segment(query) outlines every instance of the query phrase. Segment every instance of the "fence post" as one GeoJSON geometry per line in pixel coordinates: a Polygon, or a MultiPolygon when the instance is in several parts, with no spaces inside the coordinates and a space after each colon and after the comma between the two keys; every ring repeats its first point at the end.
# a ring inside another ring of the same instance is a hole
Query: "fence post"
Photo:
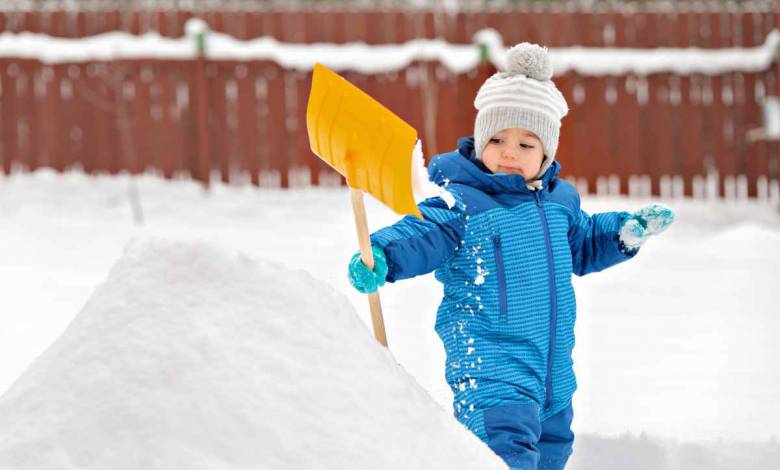
{"type": "Polygon", "coordinates": [[[208,103],[206,67],[206,36],[208,28],[206,22],[198,18],[191,18],[185,25],[186,34],[195,41],[197,55],[194,68],[195,78],[195,86],[194,113],[197,148],[197,166],[194,172],[195,179],[201,181],[206,189],[210,184],[210,145],[208,135],[208,103]]]}

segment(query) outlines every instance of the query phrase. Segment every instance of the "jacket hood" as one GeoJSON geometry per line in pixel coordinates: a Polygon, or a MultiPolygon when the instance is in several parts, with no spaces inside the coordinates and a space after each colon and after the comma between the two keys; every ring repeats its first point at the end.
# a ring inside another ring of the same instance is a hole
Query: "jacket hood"
{"type": "MultiPolygon", "coordinates": [[[[460,183],[468,185],[490,194],[506,192],[525,193],[532,192],[527,187],[527,180],[522,175],[511,175],[502,173],[494,174],[480,161],[475,157],[474,142],[474,137],[466,137],[458,139],[458,150],[433,157],[428,167],[430,180],[441,186],[450,183],[460,183]]],[[[542,189],[547,188],[550,183],[556,179],[562,166],[554,159],[550,166],[541,177],[542,189]]]]}

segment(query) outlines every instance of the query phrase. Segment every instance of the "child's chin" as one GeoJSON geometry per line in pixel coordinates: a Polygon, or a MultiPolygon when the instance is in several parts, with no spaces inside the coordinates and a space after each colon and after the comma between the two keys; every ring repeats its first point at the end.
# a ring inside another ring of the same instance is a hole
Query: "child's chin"
{"type": "Polygon", "coordinates": [[[504,167],[500,167],[497,169],[497,173],[502,173],[512,175],[516,175],[525,177],[521,171],[512,169],[502,168],[504,167]]]}

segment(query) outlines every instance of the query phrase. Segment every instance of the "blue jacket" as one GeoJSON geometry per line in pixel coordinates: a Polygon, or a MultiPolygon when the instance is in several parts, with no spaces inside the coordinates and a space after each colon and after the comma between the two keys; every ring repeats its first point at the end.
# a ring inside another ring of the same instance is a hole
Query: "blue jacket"
{"type": "Polygon", "coordinates": [[[571,276],[599,271],[634,256],[637,250],[627,252],[618,241],[619,227],[629,212],[612,212],[589,215],[580,209],[580,197],[571,183],[557,178],[561,166],[555,160],[543,176],[542,190],[530,191],[521,175],[492,174],[474,157],[473,138],[461,138],[456,151],[435,156],[429,164],[430,179],[454,195],[457,203],[450,209],[442,198],[427,199],[418,205],[425,220],[410,216],[371,235],[372,243],[384,249],[388,264],[387,280],[391,282],[435,271],[436,279],[443,283],[444,293],[437,315],[435,330],[443,342],[447,355],[446,378],[453,391],[455,417],[486,441],[482,411],[495,406],[515,403],[536,405],[541,421],[568,407],[576,387],[571,355],[574,344],[575,300],[571,276]]]}

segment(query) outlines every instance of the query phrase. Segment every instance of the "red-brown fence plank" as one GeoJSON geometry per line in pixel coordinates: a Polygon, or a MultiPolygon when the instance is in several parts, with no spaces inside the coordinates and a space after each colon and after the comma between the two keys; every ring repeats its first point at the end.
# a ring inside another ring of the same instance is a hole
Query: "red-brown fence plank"
{"type": "MultiPolygon", "coordinates": [[[[724,85],[722,77],[716,75],[711,79],[710,84],[712,95],[712,104],[706,108],[705,116],[707,125],[706,135],[708,152],[713,156],[718,171],[723,178],[733,178],[737,176],[737,161],[734,157],[734,143],[727,133],[727,126],[730,129],[732,116],[730,111],[731,105],[723,102],[723,89],[724,85]]],[[[721,189],[725,192],[725,186],[721,189]]]]}
{"type": "Polygon", "coordinates": [[[160,86],[158,113],[155,117],[159,131],[160,141],[159,139],[160,168],[166,178],[172,178],[174,174],[181,166],[178,156],[178,150],[175,137],[177,125],[175,126],[174,116],[172,112],[175,107],[175,78],[171,76],[171,67],[167,64],[160,64],[159,69],[158,82],[160,86]]]}
{"type": "Polygon", "coordinates": [[[650,116],[648,128],[656,131],[654,135],[648,133],[643,135],[646,137],[641,146],[648,149],[648,153],[643,154],[646,171],[651,176],[651,190],[653,194],[660,194],[660,185],[661,177],[669,176],[673,173],[676,148],[671,127],[674,110],[670,101],[670,77],[668,73],[650,75],[647,80],[648,84],[648,102],[644,109],[650,116]]]}
{"type": "Polygon", "coordinates": [[[54,97],[56,107],[52,110],[56,120],[56,127],[55,136],[52,141],[51,152],[52,157],[58,163],[55,168],[63,170],[67,169],[75,163],[75,157],[73,154],[73,141],[71,138],[71,126],[68,125],[68,120],[72,118],[78,111],[71,106],[72,102],[65,96],[67,92],[64,88],[64,84],[68,79],[67,70],[68,66],[63,64],[52,65],[53,77],[50,83],[49,90],[54,97]]]}
{"type": "Polygon", "coordinates": [[[759,74],[744,74],[742,82],[744,97],[744,119],[743,126],[737,128],[737,139],[742,144],[734,159],[737,167],[737,173],[747,175],[748,179],[748,196],[756,196],[758,190],[757,186],[758,178],[770,176],[772,172],[766,141],[748,141],[747,133],[762,127],[762,112],[759,101],[764,99],[756,95],[756,83],[762,81],[764,77],[759,74]]]}
{"type": "MultiPolygon", "coordinates": [[[[105,146],[103,140],[106,121],[103,111],[105,104],[98,82],[93,72],[87,72],[94,69],[95,64],[83,63],[69,69],[69,75],[73,84],[75,105],[81,109],[79,126],[85,145],[79,159],[83,164],[84,170],[91,173],[100,171],[105,169],[102,159],[105,155],[105,146]]],[[[77,131],[74,136],[80,135],[77,131]]]]}
{"type": "Polygon", "coordinates": [[[701,77],[697,75],[680,76],[680,89],[682,100],[680,104],[681,126],[681,134],[689,138],[682,139],[680,143],[683,159],[683,174],[685,195],[692,195],[692,183],[694,175],[701,175],[704,169],[703,160],[704,150],[702,138],[697,138],[703,134],[703,111],[700,105],[701,101],[700,81],[701,77]]]}
{"type": "MultiPolygon", "coordinates": [[[[560,163],[562,168],[561,177],[565,178],[577,175],[574,171],[576,163],[574,157],[576,150],[573,121],[570,112],[562,120],[559,138],[559,142],[555,157],[560,163]]],[[[559,75],[555,77],[556,86],[566,99],[570,107],[572,104],[572,90],[574,78],[574,74],[570,72],[564,75],[559,75]]]]}
{"type": "Polygon", "coordinates": [[[270,169],[279,173],[282,187],[289,187],[289,182],[287,152],[287,144],[284,140],[286,136],[285,121],[284,78],[282,69],[274,63],[264,63],[264,74],[266,79],[268,112],[266,122],[266,126],[268,134],[269,165],[270,169]]]}
{"type": "Polygon", "coordinates": [[[208,124],[211,145],[210,154],[210,160],[214,163],[210,170],[219,169],[220,177],[223,183],[229,182],[230,162],[230,156],[228,152],[227,127],[226,78],[223,69],[224,65],[216,61],[210,61],[206,67],[206,75],[209,93],[208,124]]]}
{"type": "Polygon", "coordinates": [[[460,106],[468,106],[469,103],[460,104],[458,100],[458,76],[449,71],[442,64],[435,64],[435,70],[437,87],[436,130],[437,128],[435,154],[446,152],[455,148],[457,138],[461,136],[460,129],[462,128],[457,121],[458,115],[457,108],[460,106]]]}
{"type": "Polygon", "coordinates": [[[585,169],[581,174],[587,178],[590,187],[595,187],[598,176],[610,175],[615,170],[609,167],[610,157],[610,136],[608,128],[604,124],[610,122],[611,109],[605,98],[606,94],[606,82],[599,77],[582,77],[585,90],[585,101],[578,105],[584,109],[584,135],[579,143],[586,146],[587,152],[580,152],[579,156],[585,169]]]}
{"type": "Polygon", "coordinates": [[[630,75],[623,77],[618,77],[615,84],[616,100],[614,107],[615,111],[612,123],[617,130],[614,151],[617,158],[614,162],[615,173],[619,175],[621,190],[627,193],[630,176],[641,175],[640,157],[641,153],[641,121],[640,117],[642,108],[637,97],[637,76],[630,75]]]}
{"type": "Polygon", "coordinates": [[[240,161],[240,168],[251,175],[253,184],[257,184],[257,149],[255,145],[257,136],[257,99],[255,93],[255,81],[254,72],[250,73],[250,67],[244,64],[237,66],[236,76],[237,96],[238,137],[237,141],[240,161]]]}
{"type": "Polygon", "coordinates": [[[26,168],[32,170],[37,169],[41,163],[40,155],[38,153],[38,144],[34,137],[36,121],[36,107],[34,91],[34,76],[36,73],[36,68],[34,62],[29,60],[25,60],[19,62],[20,68],[20,72],[17,82],[17,92],[19,95],[19,113],[16,117],[19,136],[19,152],[26,168]]]}
{"type": "Polygon", "coordinates": [[[151,92],[150,85],[154,78],[152,67],[148,64],[137,63],[133,70],[132,81],[133,85],[132,128],[132,153],[129,158],[135,162],[130,171],[141,172],[153,166],[152,157],[154,153],[151,136],[153,131],[151,112],[151,92]]]}

